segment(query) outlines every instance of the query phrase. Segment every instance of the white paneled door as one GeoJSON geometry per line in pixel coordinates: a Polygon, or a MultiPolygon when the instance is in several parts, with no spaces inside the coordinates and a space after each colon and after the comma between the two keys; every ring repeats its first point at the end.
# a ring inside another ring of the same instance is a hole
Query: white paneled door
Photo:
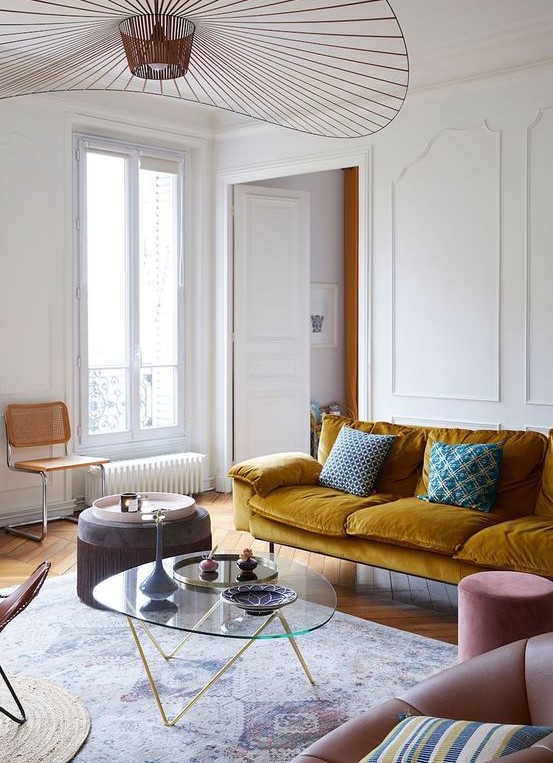
{"type": "Polygon", "coordinates": [[[239,184],[234,192],[234,462],[274,452],[295,451],[309,452],[309,356],[309,193],[302,191],[292,191],[239,184]]]}

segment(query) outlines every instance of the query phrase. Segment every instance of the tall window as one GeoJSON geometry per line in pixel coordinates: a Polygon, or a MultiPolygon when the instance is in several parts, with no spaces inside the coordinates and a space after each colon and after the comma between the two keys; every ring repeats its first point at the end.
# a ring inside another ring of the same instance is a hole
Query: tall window
{"type": "Polygon", "coordinates": [[[81,420],[79,430],[80,441],[87,446],[136,442],[176,437],[183,434],[184,393],[182,223],[184,156],[137,146],[132,147],[78,136],[76,154],[78,199],[79,281],[77,296],[79,307],[79,355],[78,362],[81,420]]]}

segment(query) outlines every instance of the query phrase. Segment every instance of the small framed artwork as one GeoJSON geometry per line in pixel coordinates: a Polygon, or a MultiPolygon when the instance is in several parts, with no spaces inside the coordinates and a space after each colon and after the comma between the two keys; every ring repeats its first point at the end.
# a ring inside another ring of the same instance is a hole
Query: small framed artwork
{"type": "Polygon", "coordinates": [[[311,345],[323,348],[337,347],[337,318],[338,284],[312,283],[310,295],[310,329],[311,345]]]}

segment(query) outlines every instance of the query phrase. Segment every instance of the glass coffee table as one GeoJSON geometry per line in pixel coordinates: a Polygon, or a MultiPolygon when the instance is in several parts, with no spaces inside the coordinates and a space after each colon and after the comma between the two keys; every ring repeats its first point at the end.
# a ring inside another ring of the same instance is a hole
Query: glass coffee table
{"type": "Polygon", "coordinates": [[[178,589],[165,600],[150,600],[138,588],[153,570],[153,563],[138,566],[108,578],[94,587],[93,597],[101,606],[125,615],[163,722],[167,726],[174,726],[183,716],[256,640],[288,639],[309,681],[315,683],[296,641],[296,637],[317,629],[329,621],[336,609],[336,595],[333,587],[324,576],[287,558],[255,555],[259,566],[245,577],[235,563],[239,554],[223,553],[213,555],[218,564],[217,573],[202,573],[199,567],[204,555],[195,553],[164,559],[164,568],[178,583],[178,589]],[[228,661],[172,719],[168,718],[140,637],[140,632],[147,636],[164,659],[173,658],[194,634],[238,640],[244,642],[228,661]],[[149,626],[156,626],[186,633],[181,642],[169,653],[164,650],[149,626]]]}

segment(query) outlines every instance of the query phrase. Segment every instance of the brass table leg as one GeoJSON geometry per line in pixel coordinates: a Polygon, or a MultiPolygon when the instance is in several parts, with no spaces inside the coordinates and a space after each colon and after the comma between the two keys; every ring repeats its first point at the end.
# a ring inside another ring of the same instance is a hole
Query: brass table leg
{"type": "Polygon", "coordinates": [[[288,640],[294,650],[303,669],[307,677],[311,684],[315,683],[313,678],[298,646],[294,636],[292,636],[290,628],[283,614],[279,610],[275,613],[279,618],[284,628],[289,635],[288,640]]]}
{"type": "MultiPolygon", "coordinates": [[[[287,639],[293,648],[310,683],[314,685],[314,681],[284,616],[278,611],[272,613],[237,652],[229,659],[185,706],[171,720],[167,716],[158,689],[132,617],[127,616],[127,620],[154,697],[156,703],[163,722],[165,726],[174,726],[183,716],[224,674],[255,641],[258,636],[267,628],[274,619],[278,617],[288,635],[287,639]]],[[[196,631],[192,631],[170,652],[165,652],[146,624],[139,621],[142,628],[164,659],[170,659],[176,654],[196,631]]],[[[197,628],[211,613],[218,606],[218,602],[196,625],[197,628]]]]}

